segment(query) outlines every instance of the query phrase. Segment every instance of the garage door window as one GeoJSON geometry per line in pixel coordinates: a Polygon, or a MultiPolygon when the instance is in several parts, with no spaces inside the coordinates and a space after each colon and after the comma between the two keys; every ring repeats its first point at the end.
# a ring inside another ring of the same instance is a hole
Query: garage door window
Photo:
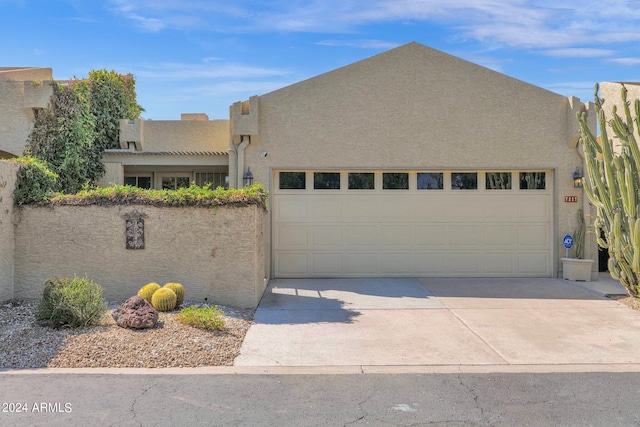
{"type": "Polygon", "coordinates": [[[477,173],[473,172],[474,173],[463,172],[465,173],[451,173],[451,186],[452,190],[475,190],[478,188],[477,183],[477,173]]]}
{"type": "Polygon", "coordinates": [[[485,176],[486,178],[486,190],[510,190],[512,187],[512,176],[511,172],[487,172],[485,176]]]}
{"type": "Polygon", "coordinates": [[[306,189],[306,172],[279,172],[279,189],[306,189]]]}
{"type": "Polygon", "coordinates": [[[319,190],[327,189],[340,190],[340,173],[326,172],[314,172],[314,189],[319,190]]]}
{"type": "Polygon", "coordinates": [[[365,173],[353,172],[348,172],[348,190],[372,190],[375,188],[375,184],[374,173],[364,172],[365,173]]]}
{"type": "Polygon", "coordinates": [[[418,172],[417,175],[417,190],[443,190],[443,173],[422,173],[418,172]]]}
{"type": "Polygon", "coordinates": [[[409,173],[383,173],[383,190],[409,190],[409,173]]]}
{"type": "Polygon", "coordinates": [[[546,187],[546,177],[545,172],[519,172],[520,184],[520,190],[544,190],[546,187]]]}

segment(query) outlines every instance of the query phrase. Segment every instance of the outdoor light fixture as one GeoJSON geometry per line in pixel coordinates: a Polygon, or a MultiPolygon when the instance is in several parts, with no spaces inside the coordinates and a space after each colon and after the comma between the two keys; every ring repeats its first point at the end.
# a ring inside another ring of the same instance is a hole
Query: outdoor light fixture
{"type": "Polygon", "coordinates": [[[578,167],[577,166],[574,172],[573,171],[573,176],[574,188],[583,188],[583,176],[578,167]]]}
{"type": "Polygon", "coordinates": [[[244,187],[251,186],[253,183],[253,176],[250,170],[250,168],[247,168],[247,172],[244,174],[243,179],[243,183],[244,187]]]}

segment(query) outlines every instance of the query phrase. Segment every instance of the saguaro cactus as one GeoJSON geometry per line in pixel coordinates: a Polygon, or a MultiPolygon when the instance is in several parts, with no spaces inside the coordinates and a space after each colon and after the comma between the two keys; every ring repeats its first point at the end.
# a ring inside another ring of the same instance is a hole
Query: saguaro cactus
{"type": "Polygon", "coordinates": [[[630,104],[627,100],[627,91],[623,84],[621,94],[624,110],[621,117],[613,106],[609,120],[607,120],[603,107],[605,100],[598,97],[599,88],[596,84],[594,101],[601,134],[601,144],[588,128],[585,112],[578,113],[578,120],[581,131],[586,163],[586,176],[584,180],[584,191],[597,209],[597,215],[593,223],[601,247],[609,249],[609,273],[624,285],[632,296],[638,296],[638,288],[640,273],[640,222],[637,217],[640,212],[638,192],[640,188],[640,151],[634,133],[634,124],[640,134],[640,99],[634,102],[635,118],[631,115],[630,104]],[[614,149],[614,141],[608,137],[609,129],[613,131],[620,145],[614,149]]]}

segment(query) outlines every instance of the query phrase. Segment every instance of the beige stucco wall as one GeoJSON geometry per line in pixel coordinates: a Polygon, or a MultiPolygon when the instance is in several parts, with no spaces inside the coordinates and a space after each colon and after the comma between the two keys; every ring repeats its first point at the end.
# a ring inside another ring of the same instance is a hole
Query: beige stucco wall
{"type": "Polygon", "coordinates": [[[103,176],[98,180],[97,185],[103,187],[109,186],[115,184],[123,184],[124,180],[124,169],[122,163],[114,162],[104,162],[105,168],[105,172],[103,176]]]}
{"type": "Polygon", "coordinates": [[[140,151],[215,151],[227,152],[229,143],[229,120],[159,120],[135,120],[131,121],[121,120],[120,125],[121,130],[120,143],[122,148],[127,148],[127,141],[136,142],[136,149],[140,151]]]}
{"type": "Polygon", "coordinates": [[[15,234],[13,220],[14,200],[13,193],[16,181],[16,174],[18,166],[13,163],[0,160],[0,302],[12,299],[14,296],[13,292],[14,286],[14,250],[15,234]]]}
{"type": "Polygon", "coordinates": [[[575,114],[583,105],[574,98],[570,99],[416,43],[410,44],[258,97],[258,130],[245,152],[245,167],[249,166],[256,180],[269,186],[273,169],[344,169],[354,168],[389,169],[554,169],[555,208],[556,270],[561,268],[559,258],[565,254],[559,237],[572,232],[577,228],[576,212],[584,200],[582,190],[573,188],[572,172],[584,163],[575,147],[569,144],[580,133],[575,114]],[[579,203],[564,203],[564,196],[579,197],[579,203]]]}
{"type": "Polygon", "coordinates": [[[15,287],[14,294],[16,298],[37,298],[46,279],[58,276],[86,275],[104,287],[105,299],[123,301],[136,293],[139,288],[149,282],[177,281],[185,286],[188,300],[248,307],[256,306],[266,286],[263,259],[264,210],[254,206],[239,208],[232,207],[208,208],[160,208],[145,206],[122,206],[110,207],[88,206],[64,206],[52,208],[25,207],[20,210],[16,230],[15,257],[15,287]],[[135,210],[145,215],[145,250],[125,250],[125,215],[135,210]]]}
{"type": "Polygon", "coordinates": [[[0,69],[0,150],[18,156],[23,154],[28,136],[32,129],[34,117],[32,108],[43,108],[47,106],[52,92],[51,84],[52,76],[52,68],[35,68],[5,67],[0,69]]]}
{"type": "Polygon", "coordinates": [[[52,80],[52,68],[30,67],[0,67],[0,81],[33,81],[52,80]]]}
{"type": "Polygon", "coordinates": [[[27,139],[33,126],[33,112],[32,108],[43,108],[47,105],[45,101],[43,105],[42,98],[48,102],[52,92],[50,84],[46,82],[37,86],[30,86],[30,83],[26,83],[21,81],[6,81],[0,80],[0,150],[19,156],[23,154],[27,139]]]}
{"type": "MultiPolygon", "coordinates": [[[[612,110],[614,106],[617,108],[617,113],[625,120],[623,105],[621,96],[622,84],[613,82],[603,82],[599,84],[600,91],[599,95],[601,99],[604,99],[603,108],[608,119],[612,118],[612,110]]],[[[624,85],[627,90],[627,100],[630,104],[630,112],[633,120],[636,116],[634,106],[635,100],[640,99],[640,82],[636,82],[634,83],[624,83],[624,85]]],[[[636,125],[634,123],[634,134],[640,143],[640,136],[636,125]]],[[[609,138],[615,138],[615,135],[610,126],[607,130],[609,138]]]]}

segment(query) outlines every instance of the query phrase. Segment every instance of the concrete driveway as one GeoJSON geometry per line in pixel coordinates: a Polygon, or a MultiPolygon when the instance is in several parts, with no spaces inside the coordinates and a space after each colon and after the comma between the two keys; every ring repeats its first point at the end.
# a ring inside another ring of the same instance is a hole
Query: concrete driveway
{"type": "Polygon", "coordinates": [[[368,279],[282,279],[272,280],[255,314],[254,322],[247,334],[235,366],[334,366],[507,365],[622,364],[640,364],[640,312],[570,282],[557,279],[536,279],[374,278],[368,279]]]}

